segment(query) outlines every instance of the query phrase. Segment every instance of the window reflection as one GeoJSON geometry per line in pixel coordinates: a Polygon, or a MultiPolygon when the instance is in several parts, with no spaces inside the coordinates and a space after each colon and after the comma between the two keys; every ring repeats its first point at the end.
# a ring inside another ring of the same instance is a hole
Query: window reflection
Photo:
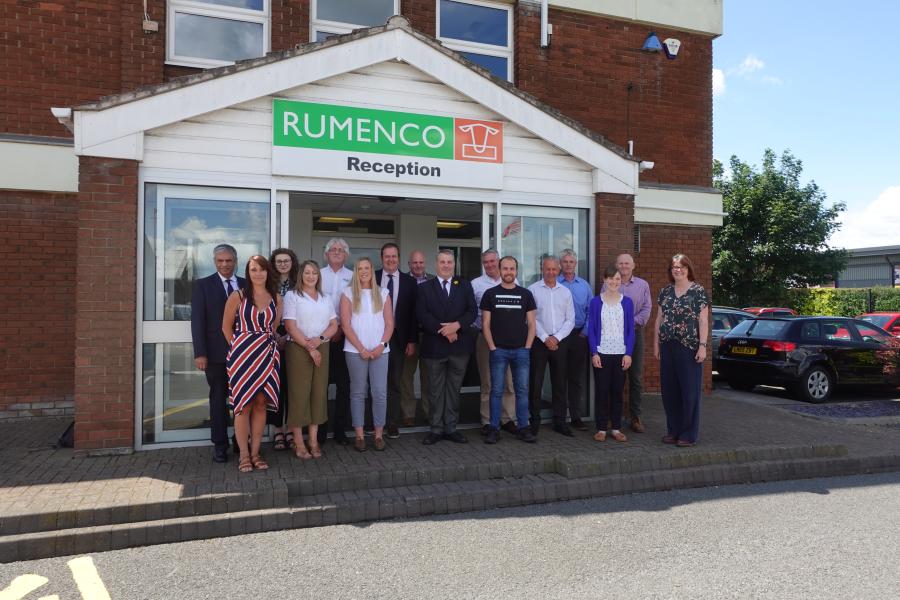
{"type": "Polygon", "coordinates": [[[264,0],[195,0],[203,3],[224,6],[260,11],[264,10],[264,0]]]}
{"type": "Polygon", "coordinates": [[[506,80],[508,79],[508,59],[503,57],[487,55],[470,52],[460,52],[461,55],[476,64],[483,67],[496,76],[506,80]]]}
{"type": "Polygon", "coordinates": [[[183,441],[204,439],[208,435],[202,428],[209,428],[208,387],[204,373],[194,367],[192,344],[188,343],[143,344],[142,413],[142,440],[144,444],[169,441],[176,439],[183,441]],[[171,431],[198,430],[191,433],[172,436],[171,431]],[[162,363],[162,370],[157,372],[156,365],[158,358],[162,363]],[[163,386],[158,390],[157,385],[163,386]]]}
{"type": "Polygon", "coordinates": [[[508,11],[504,9],[497,9],[485,6],[465,3],[452,0],[442,0],[440,6],[440,37],[452,38],[457,40],[504,46],[508,46],[508,11]]]}
{"type": "Polygon", "coordinates": [[[501,237],[502,253],[515,256],[519,261],[519,281],[527,287],[541,278],[541,258],[548,254],[558,256],[562,250],[570,248],[579,255],[578,272],[581,277],[590,280],[589,274],[590,262],[587,255],[587,238],[586,231],[587,211],[575,209],[553,209],[527,208],[504,205],[501,222],[501,237]],[[567,213],[572,216],[539,216],[543,212],[556,215],[567,213]]]}
{"type": "Polygon", "coordinates": [[[389,18],[394,14],[394,0],[316,0],[316,19],[321,20],[333,21],[361,26],[371,26],[384,25],[389,18]]]}
{"type": "Polygon", "coordinates": [[[264,52],[263,27],[262,23],[245,22],[221,18],[181,13],[175,13],[175,55],[227,61],[235,61],[262,56],[264,52]]]}

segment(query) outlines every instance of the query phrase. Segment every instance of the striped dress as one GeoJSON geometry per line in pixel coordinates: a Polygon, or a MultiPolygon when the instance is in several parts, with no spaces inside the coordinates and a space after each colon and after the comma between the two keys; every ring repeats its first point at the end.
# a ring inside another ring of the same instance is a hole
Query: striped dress
{"type": "Polygon", "coordinates": [[[229,382],[229,404],[235,414],[241,414],[246,406],[260,392],[266,396],[267,410],[274,411],[279,407],[280,367],[280,354],[277,349],[272,326],[276,316],[276,301],[272,300],[265,311],[259,311],[253,303],[242,294],[242,299],[234,325],[234,336],[228,353],[226,366],[229,382]]]}

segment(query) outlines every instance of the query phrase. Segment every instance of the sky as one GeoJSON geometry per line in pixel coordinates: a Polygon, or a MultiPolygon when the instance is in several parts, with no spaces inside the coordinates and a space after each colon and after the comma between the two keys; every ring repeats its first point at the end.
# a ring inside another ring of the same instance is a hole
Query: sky
{"type": "Polygon", "coordinates": [[[724,34],[714,41],[713,74],[714,100],[714,156],[727,166],[731,155],[758,167],[766,147],[779,155],[786,149],[803,162],[803,183],[814,181],[827,196],[827,203],[844,202],[847,210],[841,215],[842,227],[829,241],[833,246],[849,248],[900,245],[900,43],[900,2],[893,0],[861,0],[857,2],[829,0],[724,0],[724,34]]]}

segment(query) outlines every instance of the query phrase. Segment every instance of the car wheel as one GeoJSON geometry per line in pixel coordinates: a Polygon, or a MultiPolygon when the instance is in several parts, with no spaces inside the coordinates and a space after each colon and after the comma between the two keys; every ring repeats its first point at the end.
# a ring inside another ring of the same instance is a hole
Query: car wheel
{"type": "Polygon", "coordinates": [[[830,372],[825,368],[821,366],[813,366],[804,372],[798,385],[798,394],[801,400],[811,403],[821,403],[829,399],[832,394],[834,386],[834,379],[830,372]]]}
{"type": "Polygon", "coordinates": [[[728,385],[733,389],[741,391],[750,391],[755,388],[757,384],[746,380],[740,379],[728,379],[728,385]]]}

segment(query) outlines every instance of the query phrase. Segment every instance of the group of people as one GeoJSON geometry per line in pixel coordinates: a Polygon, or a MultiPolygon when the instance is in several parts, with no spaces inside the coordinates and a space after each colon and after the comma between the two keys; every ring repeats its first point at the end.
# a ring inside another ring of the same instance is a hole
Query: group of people
{"type": "MultiPolygon", "coordinates": [[[[274,449],[290,449],[301,459],[320,459],[329,428],[336,443],[367,451],[366,424],[374,431],[372,449],[383,452],[402,426],[413,426],[419,405],[428,418],[429,430],[421,442],[430,446],[444,440],[461,444],[469,441],[458,428],[462,379],[474,353],[481,381],[481,431],[485,444],[497,444],[503,429],[525,443],[534,443],[540,431],[544,374],[549,371],[554,432],[567,436],[588,428],[581,415],[587,372],[594,371],[595,441],[627,441],[623,428],[623,392],[628,379],[630,428],[640,434],[646,430],[641,419],[644,331],[652,312],[649,283],[634,275],[634,257],[624,252],[603,273],[602,289],[595,296],[589,283],[577,275],[578,256],[571,250],[541,259],[541,279],[526,288],[518,283],[518,259],[489,250],[482,253],[483,275],[471,281],[456,275],[455,255],[447,249],[437,253],[435,275],[425,273],[425,254],[417,250],[409,254],[409,273],[401,272],[399,246],[389,242],[381,248],[381,270],[367,257],[357,258],[349,270],[350,248],[344,239],[334,237],[325,246],[323,267],[313,260],[299,261],[292,250],[278,247],[268,258],[257,254],[247,260],[243,278],[234,275],[238,253],[226,243],[214,248],[216,273],[195,283],[192,300],[192,329],[196,367],[205,372],[210,388],[210,423],[215,462],[227,462],[229,409],[233,414],[233,443],[241,473],[269,468],[259,449],[266,424],[275,426],[274,449]],[[333,416],[328,415],[328,384],[336,384],[333,416]],[[414,396],[413,376],[420,372],[421,405],[414,396]]],[[[698,440],[702,364],[705,359],[709,298],[695,278],[691,261],[682,254],[673,256],[667,271],[670,284],[659,292],[657,316],[652,333],[667,421],[663,442],[688,447],[698,440]]]]}

